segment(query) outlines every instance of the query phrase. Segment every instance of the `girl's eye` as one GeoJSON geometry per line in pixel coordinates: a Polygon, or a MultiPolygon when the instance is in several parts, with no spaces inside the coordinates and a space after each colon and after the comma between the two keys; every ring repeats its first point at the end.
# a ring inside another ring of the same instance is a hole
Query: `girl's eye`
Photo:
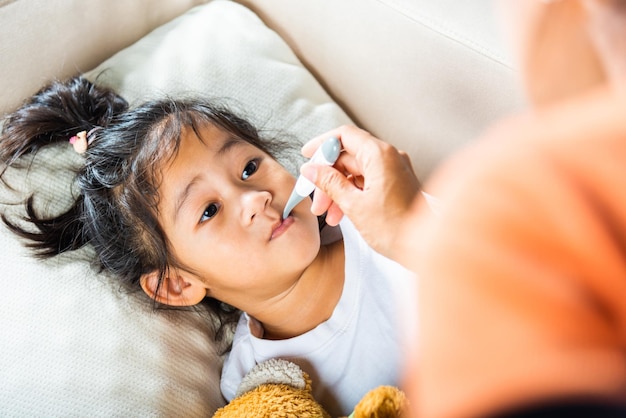
{"type": "Polygon", "coordinates": [[[242,173],[241,178],[242,180],[246,180],[257,171],[259,164],[258,160],[250,160],[246,165],[242,173]]]}
{"type": "Polygon", "coordinates": [[[200,222],[201,223],[205,222],[211,219],[216,215],[220,208],[220,206],[216,203],[210,203],[205,209],[201,217],[200,222]]]}

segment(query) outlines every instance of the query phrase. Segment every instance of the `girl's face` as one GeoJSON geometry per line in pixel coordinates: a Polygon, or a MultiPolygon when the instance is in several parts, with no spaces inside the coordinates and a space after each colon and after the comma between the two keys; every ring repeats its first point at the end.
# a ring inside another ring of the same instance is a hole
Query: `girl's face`
{"type": "Polygon", "coordinates": [[[288,292],[319,252],[320,240],[317,217],[310,212],[310,200],[306,199],[294,209],[290,217],[283,221],[282,212],[295,183],[295,178],[270,156],[249,143],[230,136],[211,125],[201,130],[202,141],[191,129],[184,132],[179,151],[165,166],[160,190],[159,219],[176,258],[186,267],[183,274],[203,284],[208,295],[245,311],[253,312],[255,308],[288,292]]]}

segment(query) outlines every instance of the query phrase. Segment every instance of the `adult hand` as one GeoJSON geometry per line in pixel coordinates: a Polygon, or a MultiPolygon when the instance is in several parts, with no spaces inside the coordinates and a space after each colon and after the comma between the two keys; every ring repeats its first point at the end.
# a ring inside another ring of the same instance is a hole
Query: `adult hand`
{"type": "Polygon", "coordinates": [[[353,126],[344,126],[328,132],[308,142],[302,149],[303,155],[310,157],[323,141],[332,136],[339,138],[343,146],[343,151],[333,167],[309,163],[304,164],[301,169],[302,174],[317,185],[311,211],[317,215],[327,212],[326,222],[330,225],[337,225],[345,213],[370,246],[383,255],[390,256],[393,251],[393,244],[401,226],[404,217],[410,210],[412,203],[420,188],[420,184],[415,174],[407,154],[380,140],[365,131],[353,126]]]}

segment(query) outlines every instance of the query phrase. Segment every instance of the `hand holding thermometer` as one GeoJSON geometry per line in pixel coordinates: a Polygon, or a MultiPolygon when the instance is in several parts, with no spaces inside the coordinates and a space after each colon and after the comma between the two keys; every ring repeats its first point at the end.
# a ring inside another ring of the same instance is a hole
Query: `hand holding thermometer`
{"type": "MultiPolygon", "coordinates": [[[[334,165],[339,156],[341,148],[341,144],[338,138],[334,137],[330,137],[319,147],[309,161],[318,164],[324,164],[330,166],[334,165]]],[[[312,193],[315,189],[315,185],[310,181],[301,175],[297,179],[294,189],[289,198],[283,213],[283,219],[287,218],[295,206],[312,193]]]]}

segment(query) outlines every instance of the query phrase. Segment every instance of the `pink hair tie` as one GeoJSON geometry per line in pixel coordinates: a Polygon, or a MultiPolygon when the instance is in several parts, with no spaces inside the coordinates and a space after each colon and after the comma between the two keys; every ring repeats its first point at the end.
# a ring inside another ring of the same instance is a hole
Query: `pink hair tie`
{"type": "Polygon", "coordinates": [[[70,138],[69,142],[72,144],[75,151],[80,154],[84,154],[86,151],[88,146],[87,137],[87,131],[81,131],[75,135],[70,138]]]}
{"type": "Polygon", "coordinates": [[[70,144],[72,144],[75,151],[80,154],[84,154],[94,138],[90,138],[93,133],[98,130],[103,128],[99,127],[95,127],[88,132],[86,131],[82,131],[73,136],[69,140],[70,144]]]}

